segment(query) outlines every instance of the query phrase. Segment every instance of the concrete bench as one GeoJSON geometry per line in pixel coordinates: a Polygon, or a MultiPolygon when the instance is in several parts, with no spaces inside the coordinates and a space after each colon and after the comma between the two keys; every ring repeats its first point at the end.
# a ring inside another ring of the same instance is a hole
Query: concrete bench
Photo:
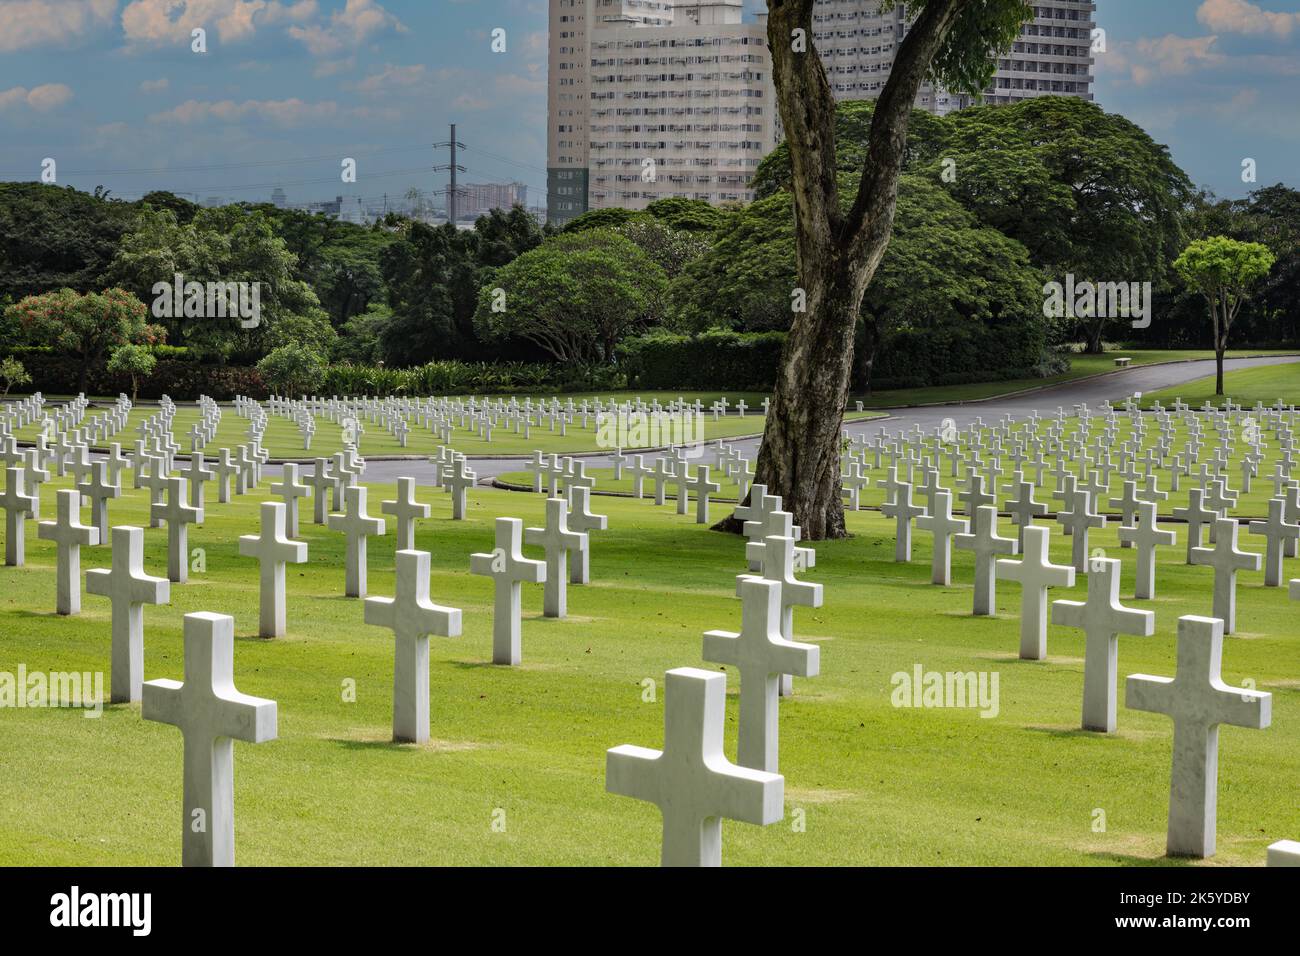
{"type": "Polygon", "coordinates": [[[1114,359],[1114,364],[1118,367],[1128,367],[1131,362],[1131,358],[1127,357],[1118,357],[1114,359]]]}

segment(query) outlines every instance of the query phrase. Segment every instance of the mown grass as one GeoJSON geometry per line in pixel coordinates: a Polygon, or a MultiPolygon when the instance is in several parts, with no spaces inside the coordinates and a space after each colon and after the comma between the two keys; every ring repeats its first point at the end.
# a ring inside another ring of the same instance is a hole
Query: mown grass
{"type": "MultiPolygon", "coordinates": [[[[451,522],[446,495],[421,489],[434,514],[417,530],[417,546],[432,553],[432,598],[464,610],[463,637],[431,640],[433,744],[391,744],[392,634],[363,624],[361,602],[343,598],[343,538],[302,517],[310,564],[289,569],[289,633],[283,640],[257,640],[257,566],[237,555],[237,537],[255,530],[264,490],[208,509],[206,525],[191,531],[190,546],[205,551],[207,569],[173,590],[171,606],[146,608],[146,678],[182,678],[181,619],[186,611],[213,610],[236,617],[235,679],[240,690],[279,702],[279,740],[262,745],[236,744],[237,859],[242,864],[654,864],[661,827],[654,807],[604,792],[604,752],[617,744],[663,745],[663,697],[645,703],[642,682],[677,666],[716,667],[700,660],[702,631],[740,625],[733,576],[744,569],[742,543],[644,501],[597,497],[594,509],[609,515],[610,531],[594,534],[591,586],[570,588],[568,620],[540,618],[540,587],[525,588],[522,667],[490,666],[491,583],[468,573],[469,553],[492,548],[492,519],[503,514],[541,522],[541,496],[475,488],[467,521],[451,522]],[[355,704],[341,694],[348,678],[356,682],[355,704]],[[491,826],[503,809],[505,833],[491,826]]],[[[913,564],[893,563],[892,523],[864,511],[848,516],[854,538],[817,544],[817,567],[805,576],[826,586],[824,608],[796,611],[796,636],[822,645],[822,676],[796,680],[796,696],[781,705],[781,768],[786,778],[787,821],[765,828],[725,823],[724,861],[729,864],[1021,864],[1036,865],[1163,864],[1172,725],[1164,717],[1122,709],[1118,734],[1080,732],[1082,635],[1052,626],[1047,662],[1018,661],[1018,588],[1001,585],[996,618],[971,618],[971,554],[957,551],[952,588],[929,586],[930,536],[918,532],[913,564]],[[929,671],[996,671],[1000,681],[1000,713],[986,720],[970,709],[895,709],[890,676],[919,664],[929,671]],[[1094,832],[1097,809],[1105,812],[1105,832],[1094,832]]],[[[180,860],[181,734],[173,727],[141,721],[138,706],[113,706],[97,721],[69,709],[1,710],[0,864],[174,864],[180,860]]],[[[1221,735],[1218,863],[1259,864],[1269,841],[1300,835],[1295,783],[1300,773],[1300,637],[1285,589],[1264,589],[1259,575],[1242,574],[1239,589],[1239,635],[1225,640],[1224,678],[1274,693],[1274,726],[1263,733],[1225,726],[1221,735]]],[[[0,569],[0,671],[108,670],[109,604],[89,595],[78,618],[54,616],[54,550],[28,527],[28,566],[0,569]]],[[[1161,549],[1157,600],[1125,603],[1157,611],[1156,636],[1120,640],[1120,673],[1173,674],[1177,616],[1210,613],[1210,571],[1183,566],[1181,548],[1161,549]]],[[[370,541],[370,593],[392,594],[393,538],[370,541]]],[[[145,492],[128,490],[111,511],[113,524],[144,524],[145,492]]],[[[1132,552],[1118,550],[1113,527],[1094,534],[1094,544],[1125,560],[1124,593],[1132,595],[1132,552]]],[[[166,531],[146,530],[146,570],[164,569],[166,531]]],[[[729,684],[727,750],[734,755],[737,685],[729,684]]],[[[82,569],[107,565],[107,548],[83,549],[82,569]]],[[[1053,559],[1066,561],[1069,541],[1056,536],[1053,559]]],[[[374,486],[372,513],[393,489],[374,486]]],[[[1081,598],[1084,583],[1055,597],[1081,598]]],[[[1300,561],[1288,561],[1288,576],[1300,576],[1300,561]]]]}
{"type": "Polygon", "coordinates": [[[1287,405],[1294,404],[1300,391],[1300,363],[1295,363],[1236,370],[1225,372],[1223,397],[1215,394],[1217,378],[1213,375],[1178,386],[1143,396],[1142,405],[1149,408],[1157,401],[1168,407],[1178,398],[1194,408],[1199,408],[1207,401],[1221,408],[1229,398],[1235,403],[1250,408],[1260,401],[1270,407],[1280,400],[1287,405]]]}

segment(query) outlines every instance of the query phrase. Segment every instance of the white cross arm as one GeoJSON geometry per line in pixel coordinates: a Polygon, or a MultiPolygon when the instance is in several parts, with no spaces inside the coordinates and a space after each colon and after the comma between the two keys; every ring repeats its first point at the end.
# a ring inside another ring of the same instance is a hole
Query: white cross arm
{"type": "Polygon", "coordinates": [[[189,701],[181,682],[168,679],[159,679],[143,683],[142,719],[173,725],[183,729],[189,720],[198,719],[210,723],[215,735],[253,743],[266,742],[277,738],[277,705],[275,701],[246,695],[234,690],[232,685],[214,686],[216,697],[206,696],[189,701]],[[197,709],[201,714],[192,713],[197,709]]]}
{"type": "MultiPolygon", "coordinates": [[[[770,675],[778,673],[806,677],[817,676],[819,672],[819,645],[787,641],[778,636],[774,638],[769,637],[765,656],[770,675]]],[[[703,658],[708,661],[726,664],[739,665],[744,657],[748,656],[742,647],[742,638],[740,633],[715,630],[703,634],[703,658]]]]}
{"type": "Polygon", "coordinates": [[[364,620],[366,624],[408,633],[449,637],[457,637],[461,635],[462,615],[460,609],[421,602],[415,605],[392,598],[382,597],[370,597],[365,599],[364,620]]]}
{"type": "MultiPolygon", "coordinates": [[[[779,582],[781,586],[782,604],[818,608],[822,606],[824,593],[823,584],[798,581],[787,579],[779,582]]],[[[737,574],[736,597],[742,597],[745,582],[771,580],[760,575],[737,574]]]]}

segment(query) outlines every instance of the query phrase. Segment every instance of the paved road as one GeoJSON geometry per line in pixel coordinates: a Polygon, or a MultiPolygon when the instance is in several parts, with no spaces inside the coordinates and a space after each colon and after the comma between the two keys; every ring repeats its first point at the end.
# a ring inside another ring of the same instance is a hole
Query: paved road
{"type": "MultiPolygon", "coordinates": [[[[1006,413],[1017,419],[1027,418],[1033,412],[1044,415],[1084,402],[1095,406],[1106,400],[1119,400],[1138,392],[1148,393],[1198,380],[1214,373],[1215,365],[1213,359],[1125,369],[1090,379],[1066,383],[1019,395],[962,404],[890,411],[888,418],[847,425],[849,432],[872,432],[882,427],[889,431],[906,430],[916,423],[927,430],[938,427],[945,418],[952,418],[959,427],[980,418],[987,423],[997,422],[1006,413]]],[[[367,482],[392,483],[400,476],[412,476],[422,483],[432,478],[433,466],[424,461],[370,461],[364,478],[367,482]]],[[[480,459],[473,459],[472,466],[483,483],[502,473],[523,471],[521,459],[480,459]]],[[[1300,362],[1300,356],[1270,356],[1225,360],[1225,371],[1279,364],[1300,362]]],[[[611,467],[608,459],[602,456],[584,457],[589,471],[611,467]]],[[[759,440],[751,439],[731,443],[755,455],[759,440]]],[[[653,453],[646,456],[648,462],[659,456],[653,453]]]]}

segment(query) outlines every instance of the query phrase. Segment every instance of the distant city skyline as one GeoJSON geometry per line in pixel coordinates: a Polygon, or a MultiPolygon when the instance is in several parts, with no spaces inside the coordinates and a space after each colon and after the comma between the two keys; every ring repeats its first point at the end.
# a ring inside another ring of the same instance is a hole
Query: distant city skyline
{"type": "MultiPolygon", "coordinates": [[[[409,190],[442,206],[447,151],[432,149],[457,122],[463,183],[526,185],[530,205],[546,204],[547,0],[272,0],[260,5],[227,0],[0,0],[0,180],[38,181],[43,159],[55,159],[57,182],[89,191],[101,185],[127,200],[161,188],[192,197],[269,202],[278,187],[289,206],[347,198],[363,206],[404,201],[409,190]],[[207,30],[207,53],[190,52],[193,22],[207,30]],[[357,182],[343,183],[339,166],[346,157],[357,160],[357,182]]],[[[1178,5],[1098,0],[1097,24],[1107,32],[1107,51],[1096,56],[1094,97],[1103,108],[1126,115],[1163,143],[1196,183],[1229,198],[1277,181],[1300,185],[1300,0],[1193,0],[1178,5]],[[1258,183],[1242,183],[1241,168],[1245,159],[1256,161],[1258,183]]],[[[748,17],[766,7],[760,0],[745,0],[748,17]]]]}

